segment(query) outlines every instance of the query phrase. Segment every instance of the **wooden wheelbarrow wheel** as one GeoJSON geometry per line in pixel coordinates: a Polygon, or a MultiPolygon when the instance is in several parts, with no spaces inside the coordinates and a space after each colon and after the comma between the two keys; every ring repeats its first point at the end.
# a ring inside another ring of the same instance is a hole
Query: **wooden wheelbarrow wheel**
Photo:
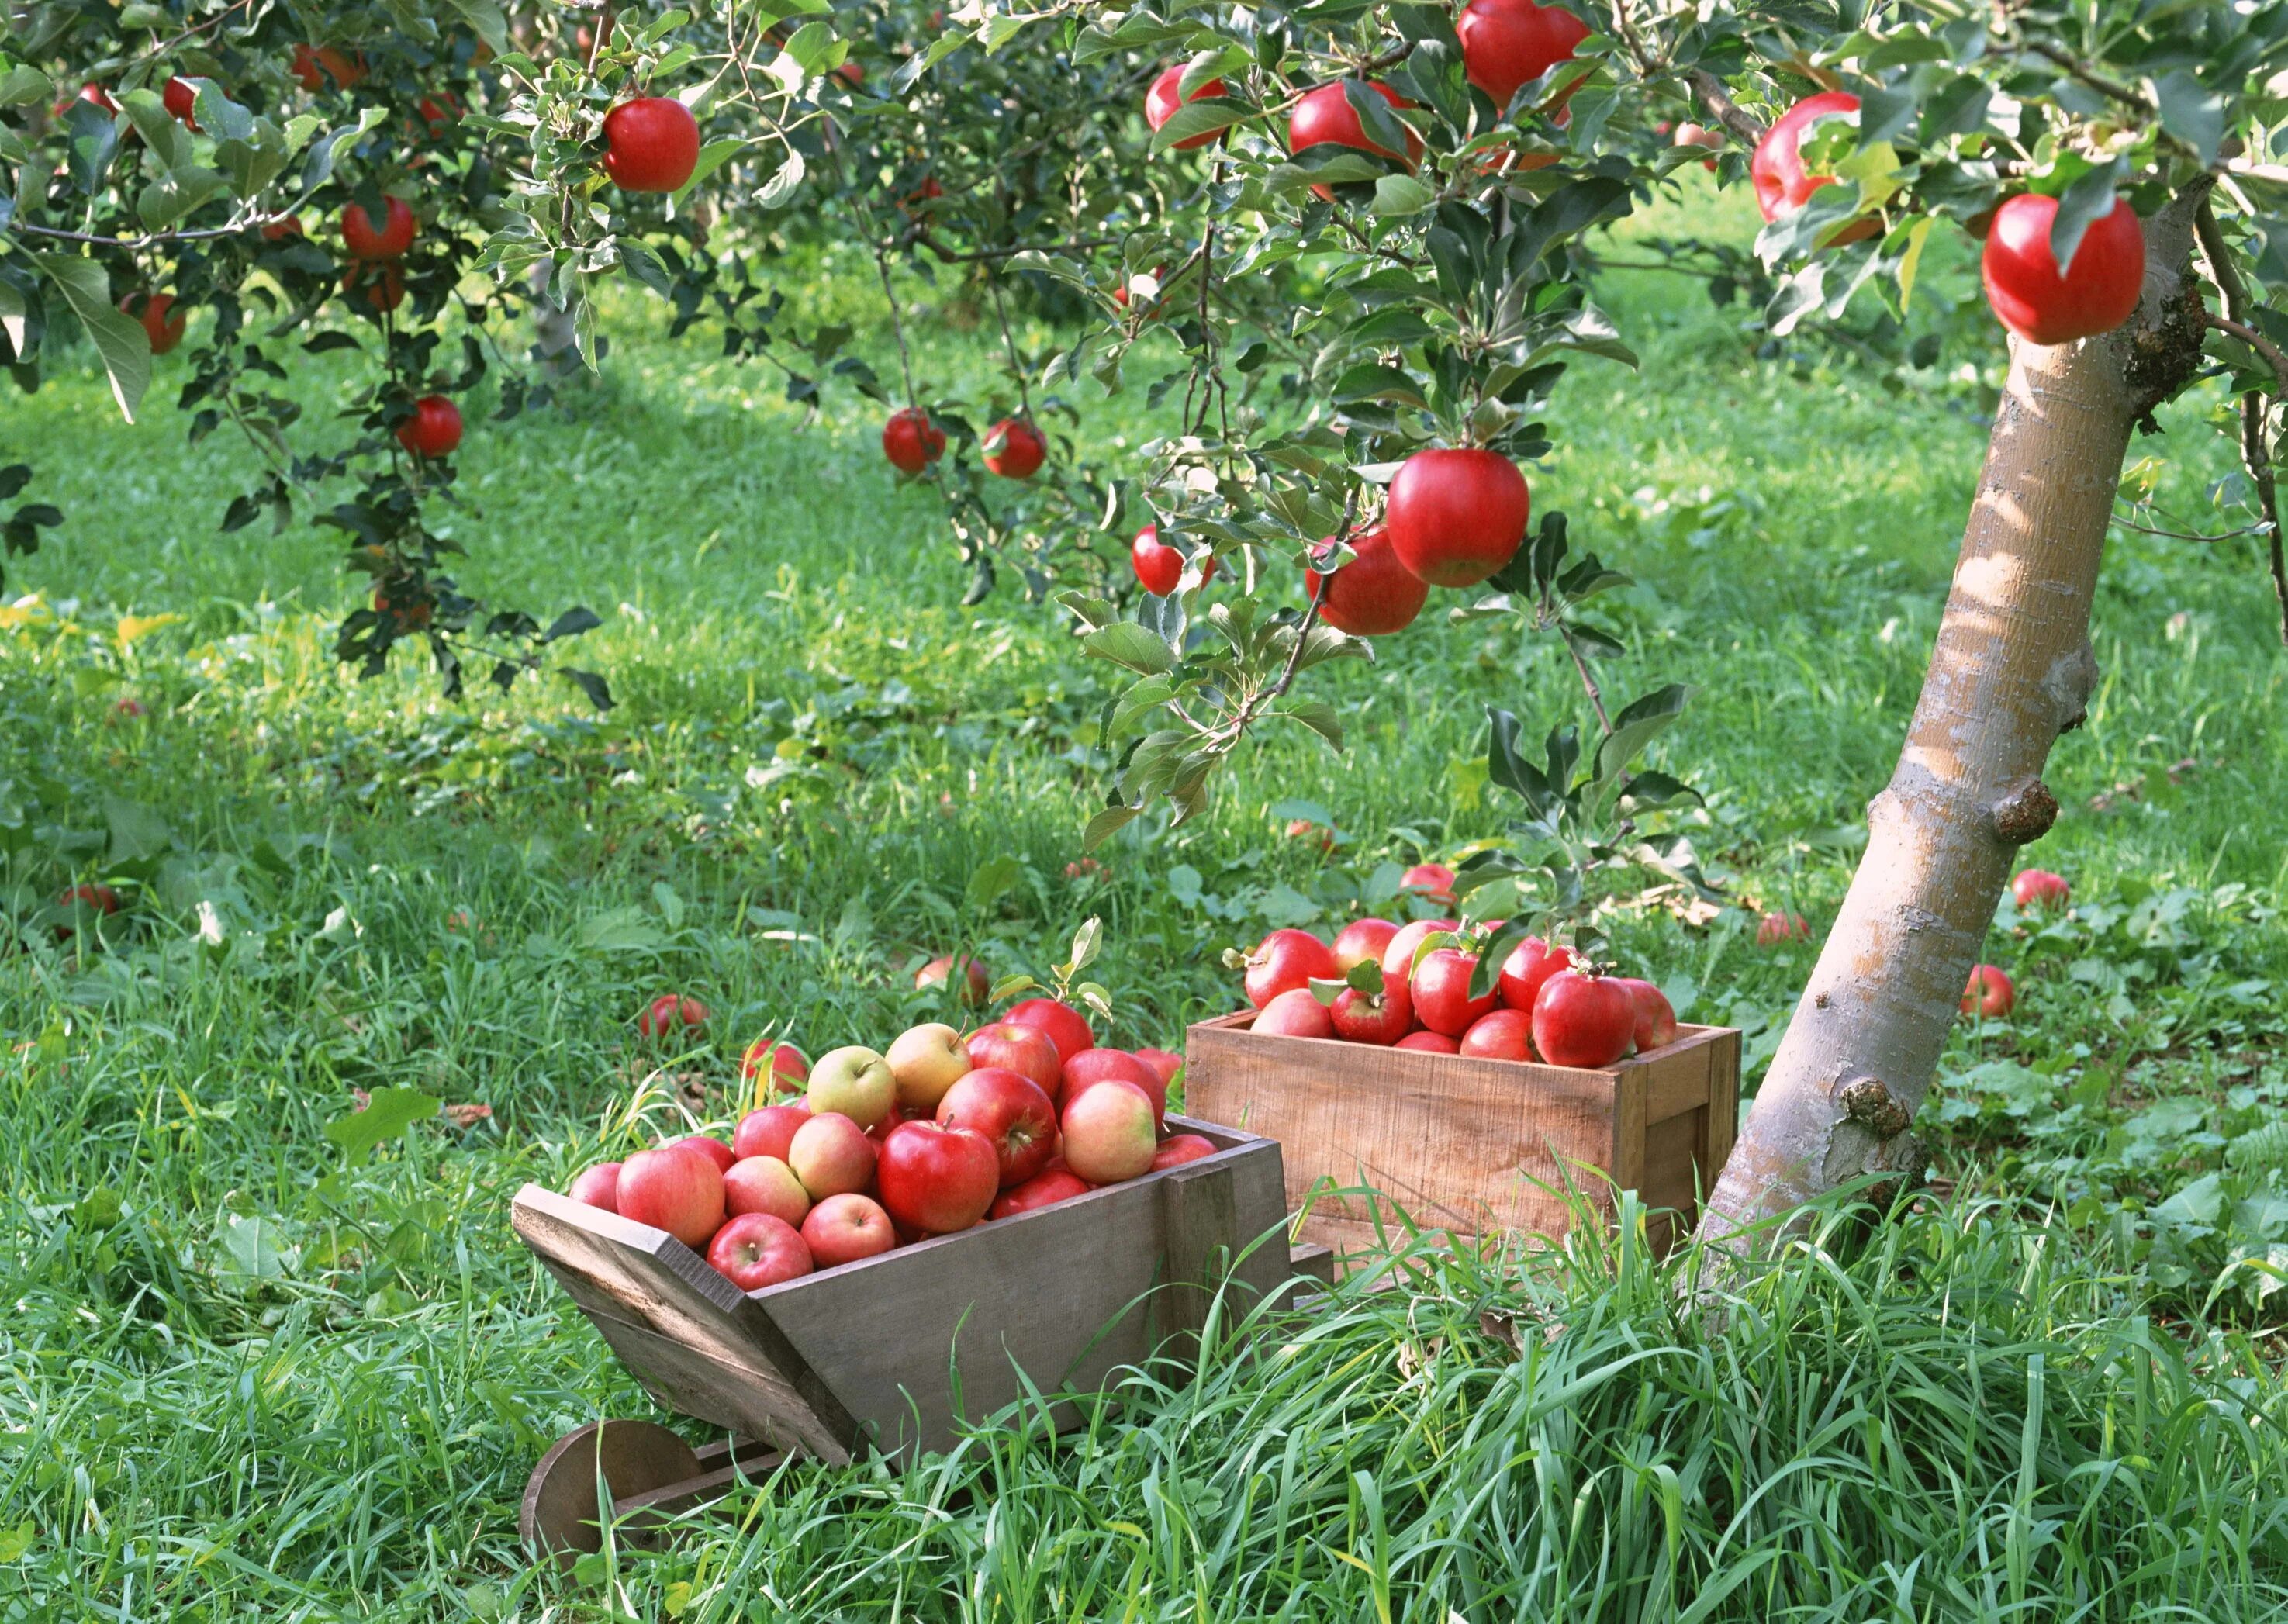
{"type": "Polygon", "coordinates": [[[700,1477],[704,1469],[695,1449],[669,1429],[650,1422],[615,1419],[589,1423],[563,1437],[544,1454],[528,1479],[520,1512],[520,1531],[528,1546],[568,1565],[580,1554],[599,1551],[602,1544],[598,1486],[599,1470],[615,1508],[623,1509],[631,1499],[700,1477]]]}

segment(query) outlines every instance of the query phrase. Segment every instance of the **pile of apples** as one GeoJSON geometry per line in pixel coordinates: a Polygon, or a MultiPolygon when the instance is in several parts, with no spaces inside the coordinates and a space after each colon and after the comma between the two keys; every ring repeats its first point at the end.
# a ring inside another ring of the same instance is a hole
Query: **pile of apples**
{"type": "Polygon", "coordinates": [[[1492,990],[1473,998],[1470,989],[1480,963],[1476,948],[1498,925],[1465,926],[1450,918],[1400,924],[1376,917],[1348,923],[1331,944],[1299,928],[1275,930],[1244,959],[1245,991],[1259,1013],[1251,1028],[1255,1034],[1334,1040],[1484,1058],[1540,1061],[1561,1066],[1598,1068],[1675,1041],[1679,1026],[1667,998],[1649,981],[1600,972],[1565,947],[1529,936],[1511,952],[1492,990]]]}
{"type": "Polygon", "coordinates": [[[673,1233],[743,1290],[751,1291],[886,1252],[897,1246],[1025,1213],[1214,1153],[1212,1142],[1191,1133],[1164,1137],[1165,1093],[1183,1062],[1171,1051],[1100,1048],[1083,1013],[1053,998],[1029,998],[966,1037],[942,1023],[913,1026],[880,1052],[854,1044],[832,1050],[810,1066],[790,1044],[764,1041],[749,1046],[742,1073],[764,1079],[760,1098],[784,1090],[801,1095],[748,1112],[728,1142],[699,1133],[585,1169],[570,1187],[571,1198],[673,1233]]]}

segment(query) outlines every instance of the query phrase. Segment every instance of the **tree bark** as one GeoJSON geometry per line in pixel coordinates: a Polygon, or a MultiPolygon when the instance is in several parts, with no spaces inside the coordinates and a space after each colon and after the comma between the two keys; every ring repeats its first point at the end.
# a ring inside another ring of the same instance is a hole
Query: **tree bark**
{"type": "Polygon", "coordinates": [[[1920,1154],[1908,1126],[1927,1090],[2018,847],[2046,832],[2058,809],[2039,775],[2059,733],[2080,723],[2097,674],[2088,629],[2101,551],[2132,426],[2191,378],[2201,345],[2199,303],[2189,273],[2193,215],[2202,194],[2187,193],[2147,223],[2147,280],[2139,313],[2117,332],[2058,347],[2017,344],[1919,702],[1892,780],[1869,806],[1870,839],[1840,912],[1702,1220],[1703,1237],[1741,1248],[1743,1229],[1788,1214],[1815,1195],[1869,1173],[1900,1178],[1919,1170],[1920,1154]]]}

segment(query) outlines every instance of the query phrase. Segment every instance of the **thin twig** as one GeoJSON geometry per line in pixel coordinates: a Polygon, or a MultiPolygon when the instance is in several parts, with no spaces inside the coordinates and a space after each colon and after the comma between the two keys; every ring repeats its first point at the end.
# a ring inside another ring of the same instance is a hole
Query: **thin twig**
{"type": "Polygon", "coordinates": [[[2152,105],[2141,92],[2098,74],[2063,49],[2047,41],[2030,39],[2024,42],[2025,48],[2066,70],[2071,76],[2111,99],[2149,115],[2155,111],[2152,105]]]}
{"type": "Polygon", "coordinates": [[[136,251],[166,243],[211,240],[237,235],[280,223],[292,217],[291,211],[274,215],[261,216],[222,227],[149,234],[139,238],[126,238],[44,226],[20,220],[12,221],[6,229],[50,238],[136,251]]]}
{"type": "Polygon", "coordinates": [[[2272,367],[2284,390],[2288,390],[2288,353],[2245,322],[2203,310],[2204,323],[2210,329],[2226,333],[2249,345],[2272,367]]]}
{"type": "Polygon", "coordinates": [[[1766,127],[1733,100],[1720,81],[1705,68],[1695,67],[1686,70],[1685,80],[1712,115],[1728,131],[1752,147],[1760,141],[1766,131],[1766,127]]]}
{"type": "Polygon", "coordinates": [[[1601,690],[1571,638],[1562,638],[1578,675],[1588,694],[1604,735],[1609,737],[1614,731],[1602,701],[1601,690]]]}
{"type": "Polygon", "coordinates": [[[899,353],[905,386],[907,406],[911,408],[918,404],[909,353],[888,266],[886,250],[878,239],[875,243],[875,257],[881,282],[888,305],[891,322],[899,353]]]}
{"type": "Polygon", "coordinates": [[[2213,535],[2162,529],[2141,524],[2117,512],[2112,517],[2112,522],[2124,527],[2153,536],[2204,543],[2214,543],[2266,533],[2273,527],[2264,523],[2249,526],[2235,531],[2213,535]]]}
{"type": "MultiPolygon", "coordinates": [[[[2269,530],[2268,560],[2280,612],[2280,633],[2284,646],[2288,646],[2288,543],[2284,543],[2279,521],[2276,481],[2267,441],[2267,430],[2273,398],[2260,391],[2244,392],[2238,401],[2241,453],[2257,496],[2259,511],[2269,530]]],[[[2212,277],[2229,313],[2222,318],[2204,309],[2205,324],[2246,341],[2270,362],[2284,388],[2288,388],[2288,357],[2247,324],[2248,305],[2246,292],[2217,222],[2209,199],[2204,196],[2195,214],[2195,232],[2212,277]]]]}
{"type": "Polygon", "coordinates": [[[914,238],[914,245],[927,249],[943,263],[955,264],[989,262],[1009,258],[1028,252],[1055,253],[1081,251],[1118,244],[1123,240],[1118,237],[1087,238],[1051,244],[1025,244],[959,253],[949,252],[929,236],[926,226],[914,238]]]}
{"type": "Polygon", "coordinates": [[[234,13],[245,9],[253,0],[234,0],[233,4],[206,20],[192,25],[169,39],[155,44],[135,60],[139,63],[160,55],[186,41],[214,28],[234,13]]]}
{"type": "Polygon", "coordinates": [[[1011,368],[1018,387],[1022,415],[1029,423],[1032,419],[1023,364],[1006,317],[1003,297],[997,278],[988,277],[988,285],[993,297],[997,319],[1011,368]]]}

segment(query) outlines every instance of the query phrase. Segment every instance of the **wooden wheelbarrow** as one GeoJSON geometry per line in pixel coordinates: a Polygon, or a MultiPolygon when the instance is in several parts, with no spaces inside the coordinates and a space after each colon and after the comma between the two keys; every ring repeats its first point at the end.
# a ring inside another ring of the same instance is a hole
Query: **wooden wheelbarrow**
{"type": "Polygon", "coordinates": [[[1202,1135],[1219,1147],[1214,1154],[1060,1203],[745,1294],[667,1233],[528,1184],[513,1200],[513,1226],[645,1388],[667,1409],[726,1429],[727,1438],[699,1450],[656,1422],[609,1419],[576,1429],[546,1451],[529,1479],[519,1524],[528,1544],[568,1560],[599,1549],[607,1516],[632,1529],[714,1499],[793,1454],[843,1465],[870,1450],[894,1456],[949,1447],[963,1419],[989,1414],[1031,1388],[1062,1398],[1051,1411],[1060,1430],[1082,1420],[1075,1398],[1100,1390],[1115,1372],[1156,1357],[1187,1357],[1219,1285],[1235,1317],[1307,1278],[1332,1278],[1325,1248],[1288,1247],[1282,1153],[1275,1140],[1171,1115],[1170,1129],[1202,1135]]]}

